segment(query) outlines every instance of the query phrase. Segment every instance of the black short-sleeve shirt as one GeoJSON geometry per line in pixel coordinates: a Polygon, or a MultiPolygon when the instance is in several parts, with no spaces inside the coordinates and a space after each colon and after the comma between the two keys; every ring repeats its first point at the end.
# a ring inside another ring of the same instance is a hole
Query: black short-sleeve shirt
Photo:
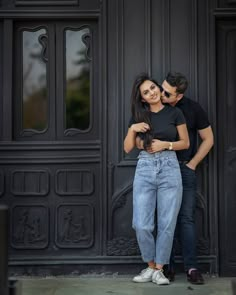
{"type": "MultiPolygon", "coordinates": [[[[165,105],[163,109],[156,113],[154,112],[150,112],[150,117],[152,125],[154,132],[154,138],[157,139],[165,141],[176,141],[178,138],[178,134],[176,126],[184,124],[186,123],[183,113],[179,109],[168,105],[165,105]]],[[[133,124],[137,123],[132,116],[129,123],[129,127],[133,124]]],[[[138,134],[142,139],[143,137],[143,133],[138,133],[138,134]]]]}
{"type": "Polygon", "coordinates": [[[189,161],[195,155],[197,147],[197,131],[209,127],[210,125],[206,112],[203,110],[199,103],[196,102],[184,96],[175,106],[176,107],[180,109],[183,113],[185,117],[188,130],[189,134],[190,144],[189,150],[185,150],[177,151],[177,155],[179,160],[182,161],[189,161]]]}

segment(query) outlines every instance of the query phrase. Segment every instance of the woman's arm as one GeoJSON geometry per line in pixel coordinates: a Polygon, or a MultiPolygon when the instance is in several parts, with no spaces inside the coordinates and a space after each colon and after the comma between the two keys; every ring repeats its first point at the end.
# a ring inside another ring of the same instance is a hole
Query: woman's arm
{"type": "Polygon", "coordinates": [[[181,150],[188,149],[190,145],[189,137],[187,128],[186,124],[182,124],[177,126],[176,127],[178,132],[179,140],[175,142],[172,143],[173,150],[181,150]]]}
{"type": "Polygon", "coordinates": [[[126,136],[124,142],[124,150],[127,154],[128,153],[136,146],[136,136],[138,132],[142,132],[144,133],[151,128],[149,126],[147,123],[142,122],[140,123],[132,124],[130,128],[129,128],[126,136]]]}
{"type": "Polygon", "coordinates": [[[181,150],[188,149],[190,144],[189,139],[187,128],[185,123],[180,125],[176,126],[178,133],[179,140],[174,142],[163,141],[156,139],[154,139],[151,145],[147,150],[150,153],[152,153],[164,150],[181,150]]]}

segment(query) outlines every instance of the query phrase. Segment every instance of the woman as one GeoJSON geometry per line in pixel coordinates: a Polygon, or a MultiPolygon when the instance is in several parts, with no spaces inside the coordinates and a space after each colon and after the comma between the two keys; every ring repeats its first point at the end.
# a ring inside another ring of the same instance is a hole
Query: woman
{"type": "Polygon", "coordinates": [[[179,165],[175,151],[189,148],[189,139],[184,116],[180,110],[171,106],[162,104],[161,97],[162,90],[161,86],[146,74],[140,74],[134,82],[131,96],[132,108],[132,117],[129,124],[129,128],[124,143],[124,149],[128,154],[136,145],[143,150],[139,154],[133,185],[133,225],[143,260],[148,263],[148,267],[139,274],[133,278],[133,282],[147,282],[152,281],[159,285],[169,284],[169,280],[163,275],[163,265],[168,264],[172,246],[177,217],[180,208],[182,196],[182,183],[179,165]],[[157,208],[157,229],[156,240],[153,234],[155,226],[155,211],[157,208]]]}

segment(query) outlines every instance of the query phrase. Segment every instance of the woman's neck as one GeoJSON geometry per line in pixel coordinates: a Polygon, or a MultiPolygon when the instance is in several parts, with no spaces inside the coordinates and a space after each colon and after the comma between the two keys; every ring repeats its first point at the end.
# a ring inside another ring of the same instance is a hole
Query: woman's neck
{"type": "Polygon", "coordinates": [[[158,103],[160,104],[150,105],[150,111],[153,112],[158,112],[164,108],[164,105],[162,103],[158,103]]]}

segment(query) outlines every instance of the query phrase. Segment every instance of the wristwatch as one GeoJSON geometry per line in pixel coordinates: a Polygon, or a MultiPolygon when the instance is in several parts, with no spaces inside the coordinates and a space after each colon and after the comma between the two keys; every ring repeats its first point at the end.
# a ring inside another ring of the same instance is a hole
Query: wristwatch
{"type": "Polygon", "coordinates": [[[173,143],[171,142],[169,142],[169,145],[168,150],[173,150],[173,143]]]}

